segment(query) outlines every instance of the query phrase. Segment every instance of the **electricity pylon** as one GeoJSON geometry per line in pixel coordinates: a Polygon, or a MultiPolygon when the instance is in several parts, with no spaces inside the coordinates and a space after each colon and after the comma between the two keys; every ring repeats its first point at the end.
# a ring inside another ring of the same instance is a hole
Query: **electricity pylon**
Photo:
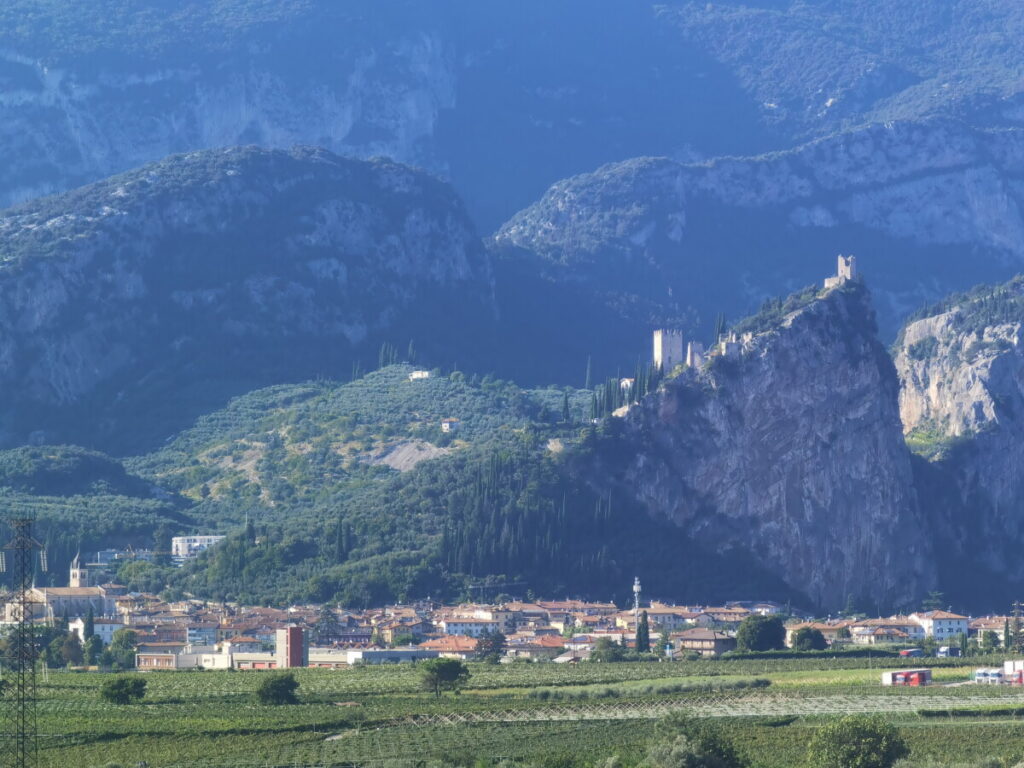
{"type": "Polygon", "coordinates": [[[39,654],[33,619],[33,603],[30,599],[34,569],[34,552],[40,550],[40,570],[46,571],[45,549],[32,536],[32,520],[27,518],[15,518],[8,521],[14,532],[14,538],[0,551],[0,569],[13,572],[13,594],[10,602],[13,624],[7,640],[7,648],[3,664],[2,739],[0,746],[0,767],[29,768],[35,766],[38,752],[36,710],[36,662],[39,654]]]}

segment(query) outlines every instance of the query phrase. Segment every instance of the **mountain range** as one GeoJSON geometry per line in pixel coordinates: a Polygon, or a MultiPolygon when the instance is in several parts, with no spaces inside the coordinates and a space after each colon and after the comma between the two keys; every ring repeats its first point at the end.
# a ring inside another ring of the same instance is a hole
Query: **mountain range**
{"type": "Polygon", "coordinates": [[[860,0],[739,3],[502,3],[302,0],[285,6],[238,0],[180,8],[168,2],[11,0],[0,13],[0,176],[0,305],[0,490],[9,507],[38,514],[58,564],[81,545],[141,544],[174,531],[230,531],[230,542],[179,572],[135,564],[132,586],[261,601],[340,599],[348,604],[462,590],[481,580],[608,597],[639,573],[671,599],[727,597],[750,588],[827,609],[850,601],[903,608],[933,587],[973,604],[999,605],[1024,579],[1012,556],[1022,535],[1014,467],[1022,449],[1018,344],[1024,233],[1024,120],[1018,40],[1024,13],[997,2],[864,3],[860,0]],[[741,355],[662,375],[649,369],[650,331],[671,327],[711,347],[722,329],[745,333],[741,355]],[[854,254],[865,281],[820,291],[837,253],[854,254]],[[458,434],[439,432],[441,418],[460,418],[458,434]]]}

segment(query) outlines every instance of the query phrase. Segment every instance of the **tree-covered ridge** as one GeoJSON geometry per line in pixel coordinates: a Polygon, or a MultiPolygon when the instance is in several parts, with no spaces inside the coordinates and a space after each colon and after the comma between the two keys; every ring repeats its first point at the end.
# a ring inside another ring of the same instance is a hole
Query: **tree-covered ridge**
{"type": "Polygon", "coordinates": [[[90,552],[109,547],[152,546],[154,534],[159,528],[167,531],[188,530],[194,524],[185,501],[128,472],[120,462],[103,454],[74,446],[33,446],[0,452],[0,506],[4,518],[30,517],[35,519],[38,537],[47,549],[50,571],[37,576],[38,583],[64,585],[68,564],[77,551],[90,552]]]}
{"type": "MultiPolygon", "coordinates": [[[[1017,275],[1008,282],[998,285],[979,285],[968,291],[951,295],[938,302],[921,308],[908,318],[907,325],[923,319],[949,314],[953,329],[965,334],[983,332],[985,328],[1002,325],[1021,323],[1024,319],[1024,275],[1017,275]]],[[[936,346],[924,339],[925,346],[911,350],[911,357],[929,356],[935,351],[936,346]]],[[[896,347],[902,345],[902,331],[896,347]]]]}
{"type": "MultiPolygon", "coordinates": [[[[596,491],[555,454],[536,430],[514,432],[509,443],[464,449],[445,460],[425,462],[415,469],[318,506],[311,517],[272,523],[256,522],[177,572],[149,568],[137,575],[137,585],[170,583],[173,591],[252,602],[338,601],[344,605],[362,606],[426,596],[469,599],[485,594],[554,594],[626,599],[632,576],[639,574],[659,595],[697,599],[702,595],[724,600],[730,592],[751,590],[785,596],[791,593],[776,576],[761,571],[740,553],[719,557],[691,544],[685,531],[669,522],[651,520],[638,505],[616,494],[596,491]]],[[[601,445],[615,436],[586,430],[582,451],[602,451],[601,445]]]]}
{"type": "MultiPolygon", "coordinates": [[[[425,172],[381,158],[365,161],[342,157],[316,147],[295,147],[287,151],[244,146],[175,155],[64,193],[34,200],[0,212],[0,278],[39,259],[69,258],[99,239],[113,241],[122,258],[129,254],[142,262],[154,256],[171,262],[179,249],[209,253],[209,264],[191,278],[195,285],[232,276],[223,252],[234,253],[250,266],[272,256],[268,249],[275,242],[274,227],[306,225],[308,243],[297,238],[271,262],[280,269],[286,266],[284,256],[316,249],[316,207],[330,201],[343,200],[369,220],[362,227],[400,233],[411,208],[445,219],[453,233],[474,240],[473,227],[460,200],[449,185],[425,172]],[[184,210],[193,203],[207,209],[197,216],[186,216],[184,210]],[[126,234],[136,238],[137,242],[119,242],[126,234]],[[231,228],[245,223],[242,234],[231,228]],[[225,240],[225,231],[231,234],[230,246],[225,240]],[[186,222],[189,232],[179,231],[186,222]]],[[[354,257],[366,244],[355,244],[332,255],[354,257]]],[[[334,223],[340,228],[349,223],[343,219],[334,223]]]]}
{"type": "MultiPolygon", "coordinates": [[[[49,66],[124,64],[143,61],[160,61],[166,66],[184,66],[204,55],[215,55],[250,47],[270,55],[275,48],[307,46],[312,50],[328,48],[329,31],[354,25],[371,29],[364,15],[373,5],[359,0],[342,3],[295,0],[285,3],[268,0],[206,0],[184,3],[173,0],[99,0],[83,4],[70,0],[11,0],[0,7],[0,45],[32,54],[49,66]]],[[[398,18],[416,12],[416,3],[397,0],[391,3],[398,18]]]]}
{"type": "Polygon", "coordinates": [[[269,507],[313,504],[343,490],[416,465],[420,460],[446,455],[471,445],[506,441],[512,433],[529,428],[551,429],[558,434],[587,417],[591,402],[590,393],[577,391],[525,391],[508,382],[456,372],[445,376],[438,370],[428,371],[428,378],[411,379],[415,366],[395,363],[346,384],[319,382],[273,387],[236,398],[223,410],[206,416],[158,452],[129,462],[133,469],[159,483],[199,501],[260,504],[269,507]],[[450,432],[442,431],[443,420],[454,419],[450,432]],[[569,408],[568,420],[562,410],[567,401],[569,408]]]}
{"type": "Polygon", "coordinates": [[[981,104],[1020,95],[1020,38],[1024,30],[1024,11],[1017,5],[988,0],[927,0],[923,2],[830,0],[810,3],[692,3],[660,11],[665,18],[677,24],[689,43],[709,51],[735,73],[742,87],[761,104],[765,119],[809,132],[827,126],[837,127],[905,119],[976,108],[981,104]]]}
{"type": "MultiPolygon", "coordinates": [[[[1013,3],[931,0],[919,3],[834,0],[814,3],[694,3],[641,7],[636,15],[659,12],[664,28],[680,30],[686,42],[728,70],[770,121],[794,123],[808,133],[814,126],[920,117],[981,97],[1003,98],[1020,93],[1018,41],[1024,31],[1024,13],[1013,3]]],[[[166,67],[185,67],[202,58],[238,51],[278,60],[280,66],[302,69],[319,58],[345,54],[331,48],[341,35],[373,40],[398,32],[421,34],[456,28],[460,18],[476,33],[486,35],[516,23],[515,13],[463,0],[426,4],[403,0],[294,0],[285,4],[266,0],[219,0],[184,4],[170,0],[96,0],[87,4],[68,0],[9,0],[0,7],[0,47],[18,51],[51,67],[124,66],[158,60],[166,67]]],[[[524,16],[543,13],[541,6],[515,5],[524,16]]]]}
{"type": "Polygon", "coordinates": [[[119,461],[99,452],[75,446],[26,446],[0,453],[0,487],[5,487],[17,492],[55,496],[85,495],[103,493],[147,498],[152,496],[152,485],[141,479],[130,475],[119,461]]]}
{"type": "Polygon", "coordinates": [[[787,316],[811,304],[823,295],[823,290],[815,285],[810,285],[785,297],[775,297],[767,299],[756,314],[747,317],[735,324],[732,330],[738,334],[751,333],[755,334],[772,330],[784,321],[787,316]]]}

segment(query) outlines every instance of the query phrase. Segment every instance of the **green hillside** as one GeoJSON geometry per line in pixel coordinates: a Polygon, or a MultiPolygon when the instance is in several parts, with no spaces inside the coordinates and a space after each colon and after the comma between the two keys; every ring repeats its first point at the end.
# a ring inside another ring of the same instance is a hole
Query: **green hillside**
{"type": "Polygon", "coordinates": [[[102,454],[73,446],[22,447],[0,453],[0,506],[5,518],[30,517],[36,520],[38,537],[47,548],[50,572],[36,575],[36,583],[63,585],[67,575],[66,566],[78,550],[91,551],[99,548],[150,545],[158,532],[164,537],[193,524],[187,502],[126,471],[120,462],[102,454]]]}
{"type": "Polygon", "coordinates": [[[352,607],[423,596],[467,597],[503,593],[571,594],[624,599],[635,574],[667,597],[722,595],[742,588],[785,595],[781,582],[742,564],[697,550],[678,526],[650,519],[636,504],[604,490],[587,469],[614,458],[622,422],[613,419],[591,424],[592,408],[602,415],[617,404],[617,382],[591,390],[524,390],[508,382],[455,373],[411,380],[411,365],[390,365],[345,385],[324,381],[263,389],[233,400],[227,408],[204,417],[156,453],[120,462],[73,447],[0,452],[0,492],[23,513],[38,516],[41,535],[60,544],[53,559],[58,575],[79,545],[86,551],[128,543],[146,547],[170,535],[194,532],[228,534],[228,540],[181,569],[138,562],[124,566],[117,577],[134,589],[263,603],[336,600],[352,607]],[[458,419],[456,431],[442,432],[442,419],[458,419]]]}

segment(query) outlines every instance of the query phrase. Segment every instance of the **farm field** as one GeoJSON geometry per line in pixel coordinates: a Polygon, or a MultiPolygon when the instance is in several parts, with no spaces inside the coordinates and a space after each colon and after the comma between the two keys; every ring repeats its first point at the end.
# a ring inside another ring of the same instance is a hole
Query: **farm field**
{"type": "Polygon", "coordinates": [[[1007,714],[1013,707],[1024,711],[1024,690],[1005,687],[943,684],[965,682],[978,659],[935,666],[936,685],[924,689],[882,688],[878,668],[865,668],[866,660],[822,659],[561,665],[543,664],[469,665],[472,675],[464,692],[436,698],[420,689],[418,669],[411,665],[330,670],[296,670],[301,704],[275,707],[256,703],[254,691],[264,672],[155,672],[142,675],[149,685],[143,703],[121,706],[101,702],[98,689],[110,674],[55,672],[39,683],[40,766],[95,768],[145,765],[149,768],[260,766],[383,766],[514,763],[562,768],[594,765],[614,755],[627,767],[641,762],[658,718],[675,711],[713,720],[749,759],[752,768],[781,768],[800,765],[813,730],[831,716],[857,712],[880,712],[897,725],[913,749],[908,766],[971,766],[983,758],[1024,756],[1023,723],[1007,714]],[[970,718],[950,717],[944,713],[977,709],[970,718]],[[921,716],[920,710],[940,711],[940,716],[921,716]]]}

